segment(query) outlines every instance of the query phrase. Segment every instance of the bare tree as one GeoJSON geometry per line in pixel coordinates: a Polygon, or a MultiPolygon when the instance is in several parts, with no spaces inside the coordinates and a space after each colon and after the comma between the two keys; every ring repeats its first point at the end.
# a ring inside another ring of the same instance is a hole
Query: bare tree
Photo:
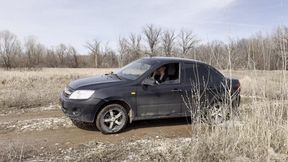
{"type": "Polygon", "coordinates": [[[279,26],[274,34],[274,39],[275,45],[274,50],[275,48],[275,53],[279,61],[278,61],[280,66],[276,68],[279,69],[288,69],[287,65],[288,59],[287,60],[288,48],[288,27],[283,26],[279,26]]]}
{"type": "Polygon", "coordinates": [[[147,50],[149,56],[155,56],[158,51],[160,55],[171,56],[178,56],[197,59],[203,61],[220,68],[228,68],[227,63],[222,61],[229,56],[234,69],[258,69],[271,70],[288,69],[288,28],[285,26],[280,26],[270,34],[264,35],[261,33],[257,33],[249,38],[237,39],[232,39],[226,43],[216,41],[205,43],[198,45],[199,41],[191,31],[186,31],[182,30],[177,36],[175,32],[168,29],[162,32],[161,28],[158,28],[153,25],[148,25],[143,28],[143,32],[130,34],[128,37],[119,39],[119,45],[118,52],[121,54],[117,56],[115,51],[107,46],[103,50],[101,41],[95,40],[87,42],[86,46],[89,50],[89,55],[79,55],[74,47],[61,44],[55,48],[47,48],[32,37],[28,37],[23,44],[23,50],[20,42],[15,35],[7,31],[0,31],[0,66],[8,69],[15,67],[78,67],[113,67],[122,66],[141,57],[147,50]],[[142,43],[144,37],[146,47],[145,49],[142,43]]]}
{"type": "Polygon", "coordinates": [[[101,42],[97,40],[94,40],[90,42],[87,42],[86,46],[89,50],[90,51],[90,55],[93,57],[94,63],[94,67],[97,68],[98,68],[98,56],[100,55],[101,51],[100,47],[101,48],[100,44],[101,46],[101,42]]]}
{"type": "Polygon", "coordinates": [[[146,25],[148,26],[144,27],[143,32],[144,30],[144,34],[147,40],[148,46],[149,44],[150,52],[150,57],[153,56],[155,56],[156,48],[159,42],[159,38],[161,33],[161,29],[156,27],[153,25],[146,25]]]}
{"type": "Polygon", "coordinates": [[[34,38],[30,37],[26,40],[26,41],[24,45],[25,47],[25,54],[27,58],[27,61],[26,66],[29,68],[33,67],[34,65],[35,67],[35,58],[34,56],[36,52],[35,50],[36,42],[34,38]]]}
{"type": "Polygon", "coordinates": [[[43,59],[43,55],[44,57],[47,53],[47,49],[43,44],[39,43],[36,45],[36,52],[37,50],[36,57],[36,64],[40,66],[44,66],[40,64],[43,64],[44,60],[43,59]]]}
{"type": "Polygon", "coordinates": [[[131,34],[130,35],[128,39],[125,38],[119,39],[119,48],[121,64],[126,64],[139,58],[140,58],[143,52],[141,48],[141,35],[131,34]]]}
{"type": "Polygon", "coordinates": [[[114,67],[112,68],[119,67],[118,60],[118,59],[114,51],[110,48],[109,49],[108,43],[105,47],[105,48],[102,55],[101,56],[101,67],[107,68],[110,67],[108,68],[114,67]]]}
{"type": "Polygon", "coordinates": [[[174,46],[174,42],[176,38],[175,33],[174,31],[165,30],[167,31],[163,32],[162,37],[162,45],[164,52],[165,56],[170,56],[172,55],[172,51],[174,46]]]}
{"type": "Polygon", "coordinates": [[[212,63],[217,66],[217,67],[222,69],[225,68],[226,64],[226,63],[221,60],[226,60],[224,59],[228,57],[227,56],[225,50],[226,48],[224,43],[220,41],[214,41],[212,42],[207,44],[207,45],[210,50],[209,54],[211,58],[212,63]]]}
{"type": "Polygon", "coordinates": [[[187,31],[181,30],[179,37],[180,37],[180,42],[179,44],[181,49],[181,53],[184,57],[188,55],[192,48],[193,49],[195,46],[199,41],[200,40],[197,40],[195,35],[190,31],[187,31]]]}
{"type": "Polygon", "coordinates": [[[133,50],[138,52],[138,54],[141,49],[141,35],[131,34],[130,33],[129,41],[130,42],[128,42],[130,46],[133,50]]]}
{"type": "Polygon", "coordinates": [[[42,55],[44,55],[46,50],[45,51],[45,47],[41,44],[37,42],[35,38],[31,37],[29,37],[26,41],[24,45],[25,47],[25,55],[27,58],[26,66],[29,68],[36,67],[36,66],[40,66],[40,62],[41,62],[42,55]]]}
{"type": "Polygon", "coordinates": [[[130,52],[132,53],[132,60],[136,60],[136,59],[140,58],[142,50],[141,52],[141,35],[131,34],[130,35],[128,43],[130,48],[130,52]]]}
{"type": "Polygon", "coordinates": [[[121,67],[126,64],[126,59],[127,61],[126,55],[128,55],[129,51],[128,53],[129,49],[129,46],[127,41],[126,38],[119,38],[118,42],[119,46],[119,49],[118,50],[120,54],[119,61],[119,63],[121,67]]]}
{"type": "Polygon", "coordinates": [[[3,62],[4,66],[8,69],[9,69],[15,66],[15,57],[20,54],[21,50],[20,43],[17,38],[16,35],[13,34],[8,31],[4,31],[0,32],[0,56],[3,62]]]}
{"type": "Polygon", "coordinates": [[[59,66],[65,66],[65,57],[67,54],[67,50],[68,50],[66,46],[67,45],[61,44],[56,47],[56,51],[55,52],[58,58],[59,62],[59,66]]]}
{"type": "Polygon", "coordinates": [[[68,50],[69,55],[72,56],[72,67],[74,68],[78,68],[79,67],[79,63],[76,49],[74,47],[70,46],[68,50]]]}
{"type": "Polygon", "coordinates": [[[45,66],[50,67],[57,67],[58,65],[57,57],[54,50],[52,49],[47,49],[46,52],[46,56],[44,57],[45,59],[44,64],[45,62],[45,66]]]}

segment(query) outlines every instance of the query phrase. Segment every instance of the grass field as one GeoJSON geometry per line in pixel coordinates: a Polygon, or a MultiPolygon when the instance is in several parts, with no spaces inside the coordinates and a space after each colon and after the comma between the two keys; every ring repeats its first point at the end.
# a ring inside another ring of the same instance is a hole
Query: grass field
{"type": "MultiPolygon", "coordinates": [[[[57,104],[58,102],[59,95],[67,84],[72,80],[82,77],[92,76],[92,75],[108,73],[115,69],[95,69],[91,68],[87,69],[51,68],[43,68],[45,69],[35,71],[21,70],[13,70],[7,71],[0,68],[0,105],[1,109],[14,107],[15,108],[25,108],[49,105],[50,104],[57,104]]],[[[287,98],[288,90],[286,87],[286,82],[283,83],[283,75],[281,71],[232,71],[232,77],[240,79],[242,87],[241,94],[245,96],[272,99],[278,99],[284,96],[287,98]]],[[[228,78],[231,72],[228,71],[222,71],[228,78]]],[[[288,78],[288,73],[286,73],[286,78],[288,78]]]]}
{"type": "Polygon", "coordinates": [[[24,70],[12,70],[8,71],[0,69],[0,107],[3,108],[27,108],[32,107],[43,106],[51,104],[57,104],[59,101],[59,96],[62,91],[67,84],[72,80],[82,77],[111,72],[114,69],[80,69],[58,68],[53,69],[45,68],[41,70],[32,71],[24,70]]]}
{"type": "MultiPolygon", "coordinates": [[[[230,76],[240,79],[242,100],[240,108],[241,116],[236,119],[219,126],[211,127],[205,124],[196,123],[189,126],[190,132],[189,138],[182,138],[176,137],[170,140],[164,139],[151,139],[134,143],[129,143],[129,139],[119,145],[107,145],[103,146],[106,150],[101,152],[101,156],[102,160],[129,160],[128,155],[133,154],[134,161],[145,159],[149,161],[157,160],[210,161],[288,161],[288,125],[287,121],[288,97],[288,90],[286,81],[288,77],[288,73],[280,71],[224,71],[225,76],[230,76]],[[113,151],[123,155],[118,157],[108,158],[113,151]],[[144,147],[155,147],[154,152],[144,147]],[[167,147],[167,142],[171,142],[174,144],[167,147]],[[180,146],[176,143],[182,143],[180,146]],[[128,148],[120,149],[126,147],[128,148]]],[[[26,109],[37,108],[42,106],[57,105],[59,101],[59,95],[65,86],[72,80],[82,77],[106,73],[114,69],[69,69],[61,68],[51,69],[45,68],[38,71],[12,70],[10,71],[0,70],[0,105],[1,113],[4,114],[10,111],[16,111],[20,109],[26,109]]],[[[98,154],[89,152],[92,146],[85,150],[92,154],[90,157],[99,158],[98,154]]],[[[79,160],[79,156],[73,156],[72,160],[79,160]]],[[[6,156],[6,160],[13,159],[14,155],[10,158],[6,156]]],[[[62,117],[60,122],[66,121],[62,117]]],[[[47,155],[46,161],[50,157],[47,155]]],[[[80,160],[85,160],[85,158],[80,158],[80,160]]]]}

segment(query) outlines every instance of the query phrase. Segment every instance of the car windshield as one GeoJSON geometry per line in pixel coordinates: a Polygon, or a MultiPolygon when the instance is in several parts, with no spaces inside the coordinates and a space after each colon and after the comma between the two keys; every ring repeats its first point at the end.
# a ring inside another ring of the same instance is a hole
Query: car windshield
{"type": "Polygon", "coordinates": [[[138,78],[151,68],[151,65],[147,63],[140,60],[136,61],[135,61],[123,67],[114,73],[116,73],[118,75],[127,79],[134,80],[138,79],[138,78]]]}

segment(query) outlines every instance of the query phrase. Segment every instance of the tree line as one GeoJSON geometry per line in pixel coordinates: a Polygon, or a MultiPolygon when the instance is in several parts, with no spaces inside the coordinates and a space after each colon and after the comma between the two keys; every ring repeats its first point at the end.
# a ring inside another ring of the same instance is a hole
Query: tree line
{"type": "Polygon", "coordinates": [[[88,50],[90,54],[80,54],[73,46],[62,44],[49,48],[39,42],[33,37],[29,37],[23,42],[19,41],[16,35],[8,31],[0,31],[0,66],[7,69],[16,68],[31,68],[54,67],[67,67],[71,68],[90,67],[98,68],[119,67],[123,66],[134,60],[142,57],[165,56],[171,56],[196,59],[210,64],[220,69],[225,69],[229,68],[236,69],[249,69],[270,70],[287,69],[288,37],[288,28],[285,26],[280,26],[269,34],[257,33],[248,38],[236,39],[230,39],[228,42],[218,41],[217,40],[205,43],[201,42],[201,40],[197,38],[196,33],[188,30],[183,30],[179,31],[163,29],[154,25],[146,25],[143,29],[141,33],[132,33],[127,37],[119,38],[118,42],[118,46],[116,50],[111,48],[107,45],[103,45],[101,41],[97,39],[87,42],[85,46],[88,50]]]}

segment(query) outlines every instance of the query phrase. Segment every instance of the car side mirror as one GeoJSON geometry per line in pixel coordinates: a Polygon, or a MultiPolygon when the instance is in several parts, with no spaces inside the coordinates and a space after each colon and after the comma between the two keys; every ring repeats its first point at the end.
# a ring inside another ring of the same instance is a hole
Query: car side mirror
{"type": "Polygon", "coordinates": [[[150,78],[147,78],[142,81],[142,85],[149,86],[154,86],[159,85],[159,82],[155,80],[150,78]]]}

